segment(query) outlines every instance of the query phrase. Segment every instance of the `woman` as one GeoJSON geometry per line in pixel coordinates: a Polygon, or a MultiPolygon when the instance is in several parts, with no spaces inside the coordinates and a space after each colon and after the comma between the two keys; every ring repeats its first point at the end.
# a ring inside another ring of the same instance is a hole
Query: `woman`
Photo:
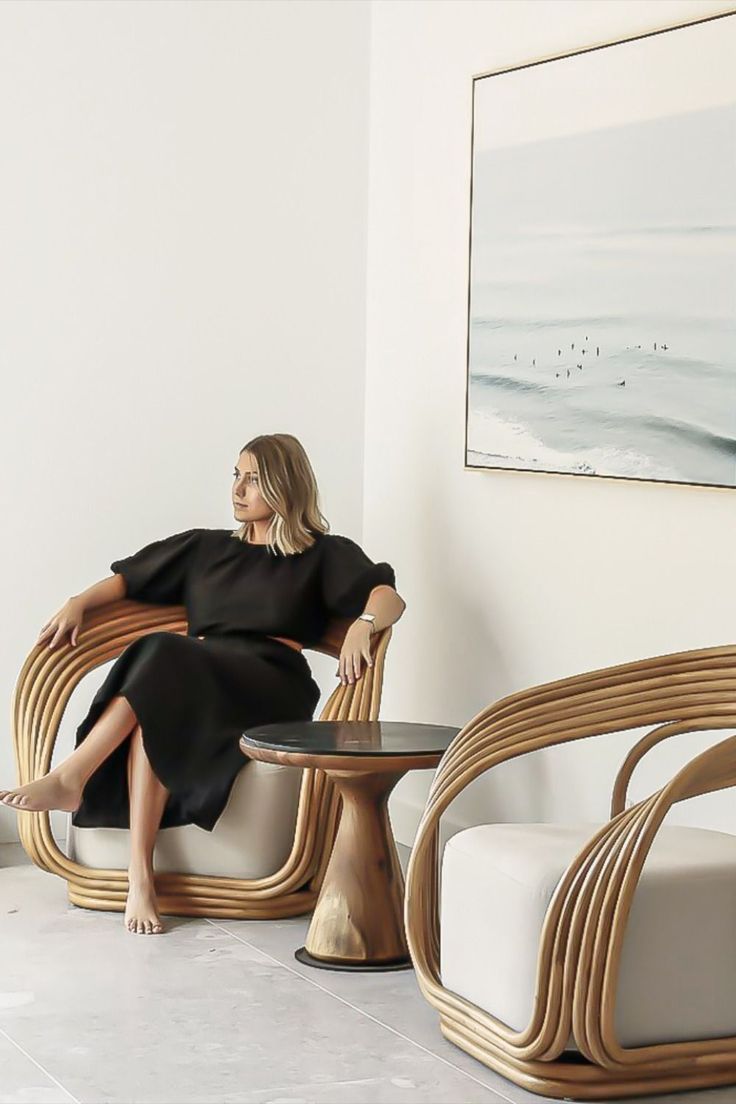
{"type": "Polygon", "coordinates": [[[32,811],[56,809],[71,811],[74,825],[131,828],[131,845],[125,923],[131,933],[161,933],[154,886],[153,851],[158,828],[193,823],[211,832],[226,805],[233,782],[245,763],[238,741],[244,728],[267,722],[311,719],[321,693],[301,649],[317,642],[333,617],[355,618],[346,633],[336,673],[344,685],[360,678],[362,660],[371,665],[369,635],[397,621],[406,605],[396,592],[394,569],[386,562],[374,563],[351,538],[331,534],[318,506],[318,492],[312,467],[300,442],[290,434],[258,435],[242,448],[235,468],[232,495],[238,530],[194,528],[157,541],[110,565],[113,574],[72,598],[41,628],[37,645],[50,638],[51,649],[68,634],[76,646],[85,610],[126,597],[152,603],[186,606],[188,635],[160,631],[138,637],[116,659],[76,733],[75,751],[43,778],[0,794],[3,805],[32,811]]]}

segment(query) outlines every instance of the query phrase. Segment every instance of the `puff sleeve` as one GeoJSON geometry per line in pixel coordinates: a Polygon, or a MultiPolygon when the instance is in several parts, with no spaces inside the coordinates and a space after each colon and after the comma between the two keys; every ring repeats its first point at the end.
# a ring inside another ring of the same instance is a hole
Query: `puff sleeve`
{"type": "Polygon", "coordinates": [[[363,611],[371,590],[378,585],[387,585],[395,587],[395,571],[388,562],[374,563],[356,542],[347,537],[328,533],[324,541],[321,569],[322,598],[329,614],[338,617],[358,617],[363,611]]]}
{"type": "Polygon", "coordinates": [[[126,583],[126,597],[144,602],[179,605],[184,603],[184,589],[188,572],[202,529],[191,529],[154,541],[128,557],[115,560],[110,564],[110,571],[122,575],[126,583]]]}

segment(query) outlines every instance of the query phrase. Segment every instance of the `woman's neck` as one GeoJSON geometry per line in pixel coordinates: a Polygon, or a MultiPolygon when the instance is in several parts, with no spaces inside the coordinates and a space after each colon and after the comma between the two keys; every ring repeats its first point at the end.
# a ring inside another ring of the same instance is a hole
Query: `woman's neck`
{"type": "Polygon", "coordinates": [[[268,526],[264,524],[262,530],[257,522],[252,522],[249,537],[246,538],[247,543],[256,544],[267,544],[268,542],[266,538],[268,526]]]}

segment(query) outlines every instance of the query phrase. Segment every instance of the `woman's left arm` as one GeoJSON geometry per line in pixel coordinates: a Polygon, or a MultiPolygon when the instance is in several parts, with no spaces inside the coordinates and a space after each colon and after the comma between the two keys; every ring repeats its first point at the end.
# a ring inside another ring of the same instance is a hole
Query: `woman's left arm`
{"type": "Polygon", "coordinates": [[[372,635],[398,621],[406,607],[406,603],[391,585],[381,584],[372,589],[369,595],[363,612],[373,614],[376,620],[372,623],[357,618],[350,626],[345,636],[340,654],[337,673],[342,684],[352,683],[361,677],[363,658],[368,666],[373,666],[369,642],[372,635]]]}

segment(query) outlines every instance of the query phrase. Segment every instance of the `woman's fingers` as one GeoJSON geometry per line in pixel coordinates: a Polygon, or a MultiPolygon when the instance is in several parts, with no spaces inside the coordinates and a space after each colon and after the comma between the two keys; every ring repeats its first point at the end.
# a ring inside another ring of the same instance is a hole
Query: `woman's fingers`
{"type": "MultiPolygon", "coordinates": [[[[336,673],[340,677],[340,681],[344,684],[353,682],[361,677],[361,672],[362,660],[364,657],[362,650],[358,650],[354,652],[348,652],[340,655],[338,669],[336,673]]],[[[365,661],[372,667],[372,660],[369,654],[365,661]]]]}
{"type": "Polygon", "coordinates": [[[56,644],[62,640],[66,629],[63,624],[59,624],[57,631],[50,644],[48,645],[51,650],[56,644]]]}
{"type": "Polygon", "coordinates": [[[41,644],[51,636],[49,648],[54,648],[57,644],[62,642],[68,632],[70,645],[76,645],[81,625],[82,617],[75,599],[71,599],[42,626],[36,641],[37,646],[41,644]]]}

